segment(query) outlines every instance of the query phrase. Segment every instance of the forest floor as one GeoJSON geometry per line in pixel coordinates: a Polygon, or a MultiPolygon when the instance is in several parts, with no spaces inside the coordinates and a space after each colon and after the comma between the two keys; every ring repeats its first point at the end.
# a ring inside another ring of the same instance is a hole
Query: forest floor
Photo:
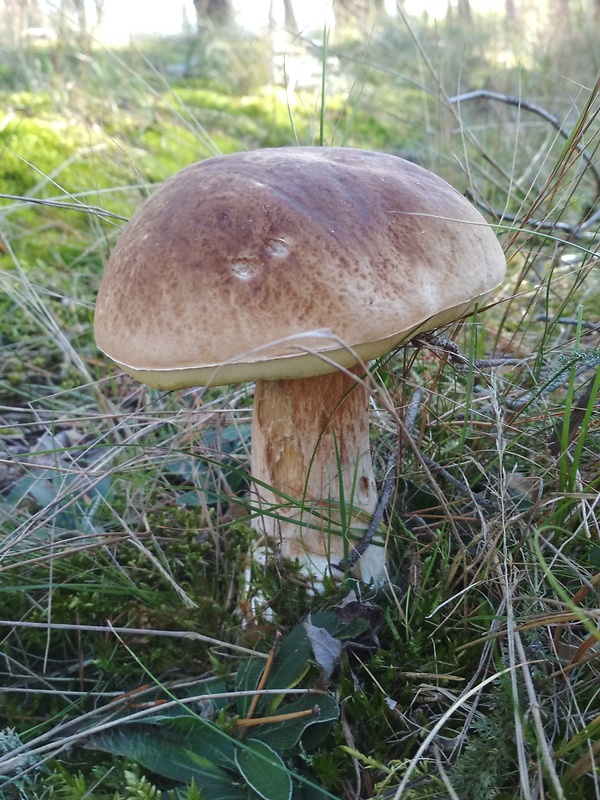
{"type": "Polygon", "coordinates": [[[129,48],[82,53],[54,47],[5,54],[0,75],[0,548],[0,797],[36,800],[330,798],[591,800],[600,797],[600,653],[598,589],[600,585],[600,438],[598,394],[600,383],[600,159],[598,30],[586,19],[548,37],[524,28],[508,35],[498,21],[477,18],[470,30],[400,20],[362,36],[297,40],[284,59],[271,40],[235,30],[220,38],[167,39],[129,48]],[[223,153],[294,144],[346,145],[404,156],[441,175],[474,202],[497,232],[508,261],[507,281],[483,309],[445,332],[465,356],[468,369],[458,369],[446,351],[409,345],[372,366],[372,444],[380,492],[393,462],[393,492],[384,519],[390,585],[376,593],[351,578],[309,598],[293,564],[272,564],[251,578],[274,610],[270,624],[243,627],[237,608],[252,535],[248,502],[252,385],[166,393],[144,388],[99,354],[93,339],[93,307],[104,264],[127,218],[164,179],[191,162],[223,153]]]}

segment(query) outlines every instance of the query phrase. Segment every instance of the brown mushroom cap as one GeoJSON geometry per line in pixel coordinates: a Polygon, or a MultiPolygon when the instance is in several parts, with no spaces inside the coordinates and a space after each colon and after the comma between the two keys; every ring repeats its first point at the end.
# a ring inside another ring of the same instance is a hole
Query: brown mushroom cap
{"type": "Polygon", "coordinates": [[[437,175],[395,156],[345,148],[296,147],[238,153],[199,162],[174,175],[145,202],[128,223],[107,264],[98,295],[95,318],[95,334],[98,347],[131,374],[147,384],[163,389],[315,375],[379,356],[418,330],[429,330],[457,319],[499,285],[505,274],[505,256],[491,228],[467,200],[437,175]]]}

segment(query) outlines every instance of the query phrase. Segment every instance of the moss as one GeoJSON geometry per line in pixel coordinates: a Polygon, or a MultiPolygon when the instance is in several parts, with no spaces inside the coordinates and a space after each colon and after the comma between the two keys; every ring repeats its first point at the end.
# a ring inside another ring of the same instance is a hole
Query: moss
{"type": "MultiPolygon", "coordinates": [[[[71,555],[56,562],[51,578],[45,565],[23,568],[0,583],[3,601],[15,617],[45,623],[51,594],[52,622],[106,627],[108,622],[122,628],[182,631],[211,630],[214,636],[228,640],[239,624],[229,603],[229,576],[234,568],[228,562],[238,557],[239,543],[230,533],[223,551],[216,550],[212,541],[199,542],[199,513],[180,509],[172,509],[148,518],[161,543],[146,542],[146,548],[167,565],[171,580],[162,578],[142,551],[128,544],[71,555]],[[177,584],[196,605],[189,608],[174,589],[177,584]]],[[[190,674],[201,673],[212,666],[204,642],[166,637],[146,636],[142,633],[113,637],[91,632],[54,631],[48,640],[46,631],[26,627],[14,648],[25,647],[30,668],[34,669],[45,661],[53,665],[53,670],[72,675],[73,689],[81,681],[90,686],[103,675],[116,688],[126,690],[146,681],[147,673],[160,675],[172,670],[183,670],[190,674]],[[72,669],[82,659],[86,667],[72,674],[72,669]]],[[[33,690],[37,712],[51,713],[44,696],[37,696],[33,690]]],[[[62,707],[57,694],[52,700],[52,715],[62,707]]]]}
{"type": "Polygon", "coordinates": [[[66,124],[57,120],[52,121],[24,118],[11,121],[0,132],[0,188],[4,193],[25,194],[37,185],[46,181],[45,176],[49,176],[67,160],[77,145],[67,128],[66,124]]]}
{"type": "Polygon", "coordinates": [[[51,117],[54,106],[52,95],[48,92],[19,91],[11,93],[0,93],[4,107],[9,113],[15,111],[27,117],[47,118],[51,117]]]}

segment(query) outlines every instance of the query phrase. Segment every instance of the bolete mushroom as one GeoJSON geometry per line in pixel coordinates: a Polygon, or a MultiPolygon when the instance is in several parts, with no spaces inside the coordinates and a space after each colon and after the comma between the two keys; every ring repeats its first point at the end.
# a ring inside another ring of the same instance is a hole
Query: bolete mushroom
{"type": "MultiPolygon", "coordinates": [[[[253,525],[282,558],[299,560],[308,578],[318,586],[359,539],[378,503],[369,442],[369,391],[363,377],[366,362],[381,356],[416,333],[442,326],[464,315],[503,281],[506,260],[494,233],[476,209],[444,180],[415,164],[390,155],[345,148],[296,147],[246,152],[208,159],[183,169],[163,184],[130,219],[109,259],[98,295],[94,330],[98,347],[128,373],[149,386],[165,390],[255,381],[251,467],[257,513],[253,525]]],[[[359,560],[361,579],[381,586],[386,580],[384,547],[371,545],[359,560]]]]}

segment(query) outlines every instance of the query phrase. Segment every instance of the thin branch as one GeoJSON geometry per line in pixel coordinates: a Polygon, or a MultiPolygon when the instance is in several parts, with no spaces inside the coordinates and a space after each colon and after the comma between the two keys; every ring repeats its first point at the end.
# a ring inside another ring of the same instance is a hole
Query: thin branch
{"type": "Polygon", "coordinates": [[[377,507],[369,525],[364,535],[355,547],[349,554],[347,558],[347,565],[343,561],[333,566],[336,569],[342,571],[346,568],[350,570],[354,567],[356,563],[372,542],[376,534],[394,490],[396,481],[397,452],[395,450],[388,461],[380,499],[377,507]]]}
{"type": "Polygon", "coordinates": [[[590,322],[578,319],[579,318],[561,317],[554,320],[552,316],[544,314],[540,314],[536,316],[535,320],[539,322],[553,322],[566,325],[576,326],[580,325],[583,328],[593,331],[600,331],[600,322],[590,322]]]}
{"type": "MultiPolygon", "coordinates": [[[[574,132],[566,128],[558,117],[537,104],[527,101],[522,98],[483,89],[479,89],[448,98],[449,104],[457,104],[483,98],[496,101],[528,111],[537,115],[549,122],[559,135],[568,142],[574,132]]],[[[600,174],[591,156],[585,152],[585,145],[575,142],[574,146],[595,178],[597,195],[600,195],[600,174]]]]}
{"type": "MultiPolygon", "coordinates": [[[[447,337],[442,335],[436,335],[429,333],[420,333],[409,342],[416,348],[426,348],[434,351],[439,350],[445,354],[450,364],[455,370],[461,374],[465,374],[468,370],[468,358],[462,352],[456,343],[447,337]]],[[[516,365],[524,363],[524,359],[507,356],[488,359],[475,359],[471,362],[476,369],[483,369],[507,365],[516,365]]]]}
{"type": "Polygon", "coordinates": [[[490,207],[485,203],[473,196],[472,192],[468,191],[464,194],[470,201],[484,213],[492,215],[495,219],[504,223],[508,222],[513,223],[514,227],[523,228],[527,224],[527,234],[530,236],[541,235],[541,231],[562,231],[575,239],[580,236],[593,224],[600,219],[600,213],[589,218],[582,222],[574,223],[525,218],[519,215],[497,210],[490,207]]]}

